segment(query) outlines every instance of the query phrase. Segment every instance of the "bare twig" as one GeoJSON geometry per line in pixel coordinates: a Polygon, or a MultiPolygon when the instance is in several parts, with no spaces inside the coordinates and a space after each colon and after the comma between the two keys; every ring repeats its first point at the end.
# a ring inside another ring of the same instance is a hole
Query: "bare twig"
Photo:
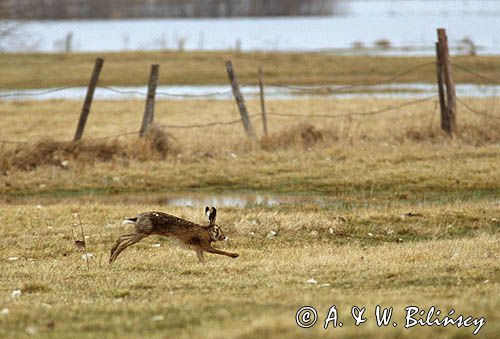
{"type": "Polygon", "coordinates": [[[85,238],[85,236],[82,223],[78,212],[77,215],[77,216],[81,230],[82,237],[83,239],[83,243],[85,255],[87,266],[88,270],[90,270],[90,266],[89,261],[85,238]]]}

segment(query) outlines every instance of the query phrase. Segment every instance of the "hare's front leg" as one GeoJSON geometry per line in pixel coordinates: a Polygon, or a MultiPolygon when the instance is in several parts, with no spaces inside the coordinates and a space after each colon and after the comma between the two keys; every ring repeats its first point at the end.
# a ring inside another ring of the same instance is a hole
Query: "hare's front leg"
{"type": "Polygon", "coordinates": [[[195,248],[195,249],[197,257],[198,258],[200,262],[204,263],[205,261],[203,253],[203,249],[200,247],[199,247],[195,248]]]}
{"type": "Polygon", "coordinates": [[[204,250],[210,253],[216,254],[223,255],[233,258],[237,258],[239,255],[240,254],[228,252],[220,250],[214,248],[210,245],[204,250]]]}

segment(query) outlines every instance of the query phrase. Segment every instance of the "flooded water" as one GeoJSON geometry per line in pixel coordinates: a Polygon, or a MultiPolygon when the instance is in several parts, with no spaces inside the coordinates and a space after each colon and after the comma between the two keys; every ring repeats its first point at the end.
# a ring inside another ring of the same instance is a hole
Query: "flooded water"
{"type": "Polygon", "coordinates": [[[168,206],[177,206],[200,207],[208,206],[229,207],[239,207],[241,208],[254,205],[275,206],[287,203],[295,202],[298,198],[291,196],[277,196],[266,194],[246,194],[238,193],[216,194],[202,194],[188,193],[184,194],[174,195],[164,199],[161,203],[168,206]]]}
{"type": "Polygon", "coordinates": [[[255,206],[266,206],[271,207],[281,205],[293,205],[308,204],[323,205],[331,203],[331,199],[326,196],[308,195],[294,195],[266,193],[258,194],[252,193],[232,192],[230,193],[216,193],[212,194],[202,193],[172,193],[167,197],[156,200],[161,204],[168,206],[185,206],[189,207],[202,208],[206,206],[229,207],[236,207],[241,208],[255,206]]]}
{"type": "MultiPolygon", "coordinates": [[[[269,87],[265,89],[266,99],[275,100],[288,100],[300,98],[314,98],[319,96],[334,98],[356,98],[360,97],[383,98],[423,98],[437,93],[436,85],[419,83],[396,83],[373,86],[357,87],[355,92],[321,93],[321,87],[311,86],[300,86],[301,91],[290,86],[289,88],[269,87]],[[314,94],[317,89],[319,94],[314,94]]],[[[158,86],[157,100],[168,99],[173,100],[196,99],[232,100],[232,93],[229,86],[158,86]]],[[[58,99],[73,100],[82,100],[86,93],[86,87],[74,87],[76,88],[56,89],[52,88],[24,90],[0,90],[0,100],[54,100],[58,99]]],[[[147,87],[131,87],[98,88],[94,96],[96,100],[122,100],[145,99],[147,87]]],[[[462,97],[488,97],[497,96],[500,92],[500,85],[456,84],[457,94],[462,97]]],[[[242,92],[246,98],[257,98],[259,94],[259,88],[255,86],[243,86],[242,92]]],[[[332,91],[342,86],[336,85],[330,85],[332,91]]]]}
{"type": "Polygon", "coordinates": [[[421,54],[434,54],[434,43],[436,39],[436,27],[447,27],[453,53],[468,53],[471,41],[476,46],[479,54],[500,54],[500,0],[460,0],[455,1],[435,0],[383,0],[377,1],[355,0],[344,2],[340,15],[325,17],[183,19],[99,20],[32,21],[22,23],[19,34],[2,47],[7,51],[34,51],[55,52],[63,50],[66,36],[72,32],[73,38],[72,50],[79,51],[162,50],[183,48],[187,50],[233,50],[238,45],[242,50],[291,51],[326,51],[335,53],[388,54],[416,55],[421,54]],[[386,40],[392,48],[373,48],[379,40],[386,40]],[[350,49],[354,44],[359,48],[350,49]]]}

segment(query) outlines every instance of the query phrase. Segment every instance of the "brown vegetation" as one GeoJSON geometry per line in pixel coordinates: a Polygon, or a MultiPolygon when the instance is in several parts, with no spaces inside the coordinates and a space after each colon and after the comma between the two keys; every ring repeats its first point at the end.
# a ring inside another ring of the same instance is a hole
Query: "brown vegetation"
{"type": "Polygon", "coordinates": [[[269,151],[280,149],[286,149],[292,147],[298,147],[304,149],[306,149],[325,139],[325,131],[316,128],[315,126],[308,123],[302,123],[290,127],[290,128],[276,132],[268,136],[263,136],[260,141],[262,149],[269,151]]]}
{"type": "Polygon", "coordinates": [[[45,138],[32,142],[17,144],[14,148],[4,149],[0,149],[0,171],[4,172],[14,169],[26,171],[35,169],[40,166],[47,165],[52,165],[67,169],[74,162],[90,164],[115,160],[120,159],[143,160],[160,160],[165,158],[168,154],[175,152],[175,148],[172,144],[171,138],[163,129],[156,125],[152,125],[143,139],[136,140],[136,137],[128,141],[122,141],[115,139],[107,139],[83,140],[76,142],[57,141],[49,138],[45,138]]]}

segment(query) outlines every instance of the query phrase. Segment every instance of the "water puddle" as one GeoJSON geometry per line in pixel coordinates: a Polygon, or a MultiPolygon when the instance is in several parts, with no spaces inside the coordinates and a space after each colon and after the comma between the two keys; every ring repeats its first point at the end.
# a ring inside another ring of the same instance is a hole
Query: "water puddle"
{"type": "Polygon", "coordinates": [[[7,199],[4,203],[19,204],[51,205],[69,201],[84,204],[94,203],[106,205],[153,205],[200,208],[201,209],[207,206],[244,208],[257,206],[266,207],[272,207],[284,205],[297,205],[306,204],[325,205],[329,200],[327,196],[305,195],[295,195],[264,193],[245,193],[239,192],[217,193],[185,192],[161,193],[141,193],[109,194],[102,192],[69,192],[65,193],[20,197],[7,199]]]}
{"type": "MultiPolygon", "coordinates": [[[[341,90],[342,85],[318,86],[304,86],[266,87],[265,94],[267,99],[284,100],[290,100],[300,98],[315,98],[320,96],[330,98],[357,98],[361,97],[380,98],[423,98],[437,93],[436,84],[410,83],[394,83],[381,85],[356,87],[349,91],[341,90]]],[[[157,90],[157,100],[211,99],[216,100],[232,100],[232,94],[229,86],[159,86],[157,90]]],[[[83,100],[86,93],[86,87],[59,88],[50,88],[19,90],[0,90],[0,100],[83,100]]],[[[118,86],[116,87],[103,87],[97,89],[94,96],[96,100],[120,100],[145,99],[147,87],[135,86],[118,86]]],[[[467,97],[479,97],[477,98],[496,96],[500,91],[500,85],[456,84],[456,88],[458,96],[467,97]]],[[[246,98],[258,98],[260,89],[256,86],[242,86],[242,92],[246,98]]]]}
{"type": "Polygon", "coordinates": [[[266,206],[270,207],[287,204],[295,204],[309,202],[319,202],[323,198],[309,196],[287,195],[257,194],[228,193],[220,194],[185,193],[171,195],[160,200],[160,203],[167,206],[199,207],[201,208],[206,206],[231,207],[235,207],[242,208],[252,206],[266,206]]]}

